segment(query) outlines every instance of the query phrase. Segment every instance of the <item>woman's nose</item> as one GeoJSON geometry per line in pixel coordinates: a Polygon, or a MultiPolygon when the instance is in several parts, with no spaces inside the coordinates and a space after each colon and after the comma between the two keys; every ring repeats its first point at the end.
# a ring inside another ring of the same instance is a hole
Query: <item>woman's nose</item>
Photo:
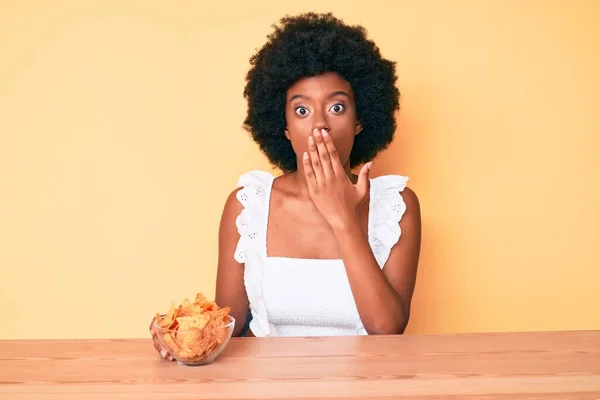
{"type": "Polygon", "coordinates": [[[314,129],[318,129],[319,131],[324,129],[325,130],[329,132],[330,130],[329,126],[327,125],[316,125],[312,128],[314,129]]]}
{"type": "Polygon", "coordinates": [[[312,126],[312,130],[316,129],[320,130],[319,131],[324,129],[329,132],[330,130],[330,128],[328,124],[326,119],[322,117],[316,117],[314,121],[312,126]]]}

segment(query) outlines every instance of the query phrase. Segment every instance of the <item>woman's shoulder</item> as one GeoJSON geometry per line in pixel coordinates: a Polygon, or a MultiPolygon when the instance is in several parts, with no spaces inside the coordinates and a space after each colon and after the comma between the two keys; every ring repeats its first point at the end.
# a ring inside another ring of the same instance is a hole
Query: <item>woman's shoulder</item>
{"type": "Polygon", "coordinates": [[[420,230],[420,207],[418,199],[414,191],[407,187],[408,177],[401,175],[386,175],[371,179],[371,196],[369,216],[369,240],[378,264],[383,268],[389,257],[392,249],[398,242],[401,235],[413,235],[420,230]]]}
{"type": "Polygon", "coordinates": [[[275,176],[269,172],[263,170],[255,169],[241,174],[238,179],[237,183],[233,189],[229,194],[225,203],[225,208],[229,209],[233,208],[235,211],[239,211],[243,208],[243,204],[248,198],[249,193],[253,190],[255,195],[259,194],[262,189],[267,189],[272,183],[275,178],[275,176]]]}
{"type": "Polygon", "coordinates": [[[238,179],[236,185],[226,199],[223,212],[229,215],[238,215],[244,208],[254,208],[263,202],[275,177],[272,173],[263,170],[255,169],[241,174],[238,179]]]}
{"type": "Polygon", "coordinates": [[[273,174],[267,171],[258,169],[254,169],[244,173],[240,175],[237,184],[237,190],[246,186],[261,186],[266,187],[272,184],[272,183],[275,178],[273,174]]]}
{"type": "Polygon", "coordinates": [[[376,177],[370,179],[371,185],[371,207],[375,218],[379,217],[384,220],[391,221],[396,224],[410,216],[416,216],[420,215],[420,207],[419,200],[416,193],[407,185],[409,178],[404,175],[390,174],[376,177]]]}
{"type": "Polygon", "coordinates": [[[407,183],[410,177],[406,176],[397,174],[388,174],[386,175],[381,175],[370,179],[372,191],[378,192],[385,191],[394,190],[400,192],[404,191],[407,187],[407,183]]]}
{"type": "Polygon", "coordinates": [[[418,198],[415,192],[411,188],[407,186],[409,180],[408,176],[397,174],[389,174],[387,175],[383,175],[376,177],[370,179],[371,185],[371,193],[376,196],[386,195],[387,194],[398,193],[404,202],[405,202],[409,205],[418,207],[418,198]]]}

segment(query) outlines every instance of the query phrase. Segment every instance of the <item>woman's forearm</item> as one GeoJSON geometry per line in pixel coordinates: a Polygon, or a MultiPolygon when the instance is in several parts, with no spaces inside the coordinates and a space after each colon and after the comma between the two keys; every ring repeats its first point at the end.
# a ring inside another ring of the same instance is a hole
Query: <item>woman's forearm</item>
{"type": "Polygon", "coordinates": [[[394,334],[403,333],[408,321],[408,311],[404,300],[389,283],[374,256],[367,237],[364,232],[358,218],[349,220],[343,225],[334,229],[340,253],[345,265],[346,271],[358,311],[364,327],[369,334],[394,334]]]}

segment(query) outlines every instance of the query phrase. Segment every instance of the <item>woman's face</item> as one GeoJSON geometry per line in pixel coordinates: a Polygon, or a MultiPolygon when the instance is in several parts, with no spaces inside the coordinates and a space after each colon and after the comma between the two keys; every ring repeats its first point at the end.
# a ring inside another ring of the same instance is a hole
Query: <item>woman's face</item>
{"type": "Polygon", "coordinates": [[[308,148],[308,137],[312,134],[314,129],[326,129],[334,141],[340,160],[349,172],[349,157],[354,141],[354,137],[361,131],[362,127],[357,119],[354,94],[349,83],[335,72],[328,72],[318,76],[303,78],[289,87],[286,96],[286,137],[290,140],[298,161],[298,169],[302,170],[302,155],[308,148]]]}

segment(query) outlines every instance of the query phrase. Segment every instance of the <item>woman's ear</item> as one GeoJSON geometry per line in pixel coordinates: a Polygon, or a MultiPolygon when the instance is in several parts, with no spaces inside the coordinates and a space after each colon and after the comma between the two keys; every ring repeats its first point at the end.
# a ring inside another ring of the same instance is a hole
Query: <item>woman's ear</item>
{"type": "Polygon", "coordinates": [[[358,135],[363,129],[363,127],[359,120],[356,121],[355,135],[358,135]]]}
{"type": "Polygon", "coordinates": [[[287,128],[286,126],[285,132],[284,130],[286,138],[289,140],[291,140],[290,138],[290,134],[288,129],[287,128]]]}

